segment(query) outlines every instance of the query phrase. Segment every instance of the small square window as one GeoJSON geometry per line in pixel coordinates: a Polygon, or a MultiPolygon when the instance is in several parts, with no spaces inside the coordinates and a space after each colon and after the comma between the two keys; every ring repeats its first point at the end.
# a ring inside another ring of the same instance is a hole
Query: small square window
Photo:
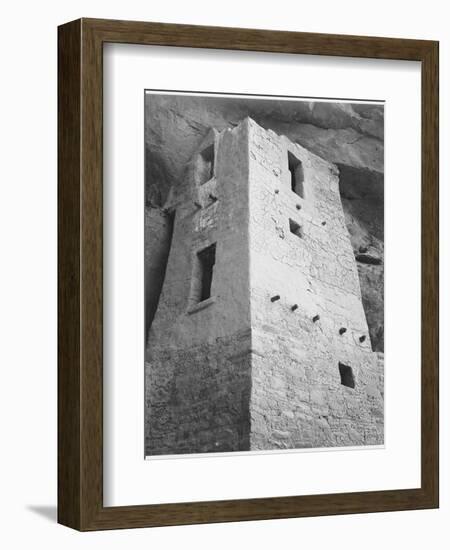
{"type": "Polygon", "coordinates": [[[290,173],[290,182],[291,190],[295,193],[302,198],[304,198],[304,174],[302,162],[298,159],[290,152],[288,150],[288,169],[290,173]]]}
{"type": "Polygon", "coordinates": [[[303,238],[303,230],[301,226],[298,223],[291,219],[289,219],[289,224],[290,232],[300,238],[303,238]]]}
{"type": "Polygon", "coordinates": [[[351,367],[340,362],[339,363],[339,369],[341,381],[341,384],[348,387],[353,388],[355,388],[355,381],[353,371],[351,367]]]}

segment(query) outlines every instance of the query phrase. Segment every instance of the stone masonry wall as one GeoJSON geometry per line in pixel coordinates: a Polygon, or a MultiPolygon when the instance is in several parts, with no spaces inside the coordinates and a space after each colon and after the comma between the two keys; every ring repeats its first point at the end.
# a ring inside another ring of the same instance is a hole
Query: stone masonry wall
{"type": "Polygon", "coordinates": [[[383,427],[379,420],[383,415],[383,389],[376,355],[372,352],[369,333],[362,304],[357,270],[340,200],[336,168],[303,148],[252,123],[249,132],[250,237],[252,345],[251,449],[258,449],[383,444],[383,427]],[[288,167],[288,150],[302,163],[304,175],[304,199],[291,190],[288,167]],[[355,388],[341,385],[339,362],[352,369],[355,381],[355,388]],[[302,228],[299,234],[293,234],[290,229],[290,219],[302,228]]]}
{"type": "Polygon", "coordinates": [[[250,359],[249,351],[251,334],[247,331],[229,338],[217,338],[214,342],[199,344],[187,349],[177,349],[160,350],[152,354],[151,365],[152,378],[146,386],[146,409],[148,413],[148,423],[146,433],[146,455],[216,452],[227,452],[243,450],[249,450],[249,405],[251,382],[250,359]]]}

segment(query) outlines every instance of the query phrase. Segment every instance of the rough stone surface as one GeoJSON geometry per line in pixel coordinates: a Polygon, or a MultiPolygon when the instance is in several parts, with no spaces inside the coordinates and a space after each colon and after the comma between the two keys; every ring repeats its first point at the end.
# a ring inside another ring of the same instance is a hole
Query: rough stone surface
{"type": "MultiPolygon", "coordinates": [[[[149,335],[146,361],[146,454],[160,454],[382,444],[383,440],[383,363],[373,351],[361,294],[357,264],[340,197],[338,168],[303,147],[247,118],[229,130],[207,132],[191,155],[179,185],[168,196],[165,208],[176,213],[172,241],[162,291],[149,335]],[[210,298],[198,301],[198,252],[215,243],[216,254],[210,298]],[[292,191],[287,152],[301,163],[302,197],[292,191]],[[199,180],[205,172],[201,152],[214,143],[215,158],[213,178],[205,182],[199,180]],[[340,364],[351,371],[354,388],[342,384],[340,364]]],[[[364,268],[376,269],[380,266],[364,264],[364,268]]]]}
{"type": "Polygon", "coordinates": [[[250,426],[249,405],[251,383],[250,348],[250,333],[245,331],[228,338],[219,337],[208,343],[199,343],[189,348],[175,349],[155,349],[149,355],[150,362],[147,366],[146,401],[147,408],[146,439],[146,455],[243,451],[250,450],[249,433],[250,426]]]}
{"type": "Polygon", "coordinates": [[[338,171],[336,167],[288,140],[249,121],[250,168],[249,173],[250,205],[250,265],[252,348],[252,378],[250,447],[256,449],[364,445],[383,443],[383,429],[375,420],[373,409],[382,417],[383,403],[378,359],[372,349],[362,301],[357,268],[340,198],[338,171]],[[292,192],[287,164],[287,150],[302,162],[304,176],[304,199],[292,192]],[[355,389],[341,385],[339,362],[351,367],[356,382],[355,389]],[[291,221],[302,228],[301,236],[290,231],[291,221]],[[281,299],[273,303],[269,297],[278,293],[281,299]],[[292,312],[292,304],[300,305],[292,312]],[[320,320],[312,322],[318,314],[320,320]]]}
{"type": "Polygon", "coordinates": [[[161,291],[165,276],[166,266],[171,244],[173,223],[173,215],[168,214],[161,209],[156,207],[146,207],[145,212],[145,334],[148,334],[149,329],[153,320],[158,304],[161,291]]]}

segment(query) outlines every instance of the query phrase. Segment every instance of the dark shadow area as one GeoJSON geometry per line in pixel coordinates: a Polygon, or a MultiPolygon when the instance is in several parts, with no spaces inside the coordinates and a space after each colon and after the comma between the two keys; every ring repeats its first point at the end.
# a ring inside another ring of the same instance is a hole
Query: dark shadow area
{"type": "Polygon", "coordinates": [[[166,212],[160,209],[147,207],[145,215],[145,334],[147,338],[155,314],[157,309],[162,288],[164,281],[172,239],[175,217],[175,212],[166,212]]]}
{"type": "Polygon", "coordinates": [[[145,205],[153,207],[161,207],[164,203],[167,197],[169,186],[167,183],[171,176],[168,172],[164,161],[160,155],[151,151],[146,145],[145,154],[145,205]]]}
{"type": "Polygon", "coordinates": [[[344,210],[345,218],[357,264],[363,304],[369,329],[372,347],[373,351],[384,352],[384,174],[376,171],[339,164],[339,185],[341,198],[344,210]]]}
{"type": "Polygon", "coordinates": [[[304,186],[303,188],[304,180],[304,176],[303,167],[301,161],[294,156],[291,152],[288,152],[288,167],[290,174],[290,182],[291,190],[295,193],[302,198],[304,198],[304,186]]]}
{"type": "Polygon", "coordinates": [[[355,388],[355,381],[352,369],[351,367],[340,362],[339,363],[338,365],[339,369],[341,381],[341,384],[352,389],[355,388]]]}

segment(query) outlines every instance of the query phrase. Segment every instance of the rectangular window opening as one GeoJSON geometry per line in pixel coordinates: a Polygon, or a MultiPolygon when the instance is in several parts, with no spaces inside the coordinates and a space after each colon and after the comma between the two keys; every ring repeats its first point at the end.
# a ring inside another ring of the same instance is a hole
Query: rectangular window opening
{"type": "Polygon", "coordinates": [[[202,151],[199,156],[197,165],[198,179],[199,185],[202,185],[208,181],[213,178],[214,172],[214,144],[212,144],[202,151]]]}
{"type": "Polygon", "coordinates": [[[298,223],[291,219],[289,219],[289,224],[290,232],[300,238],[303,238],[303,230],[301,226],[298,223]]]}
{"type": "Polygon", "coordinates": [[[351,367],[340,362],[339,363],[339,369],[341,381],[341,384],[348,387],[353,388],[355,388],[355,381],[353,371],[351,367]]]}
{"type": "Polygon", "coordinates": [[[288,167],[290,174],[290,180],[291,190],[295,193],[302,198],[304,198],[304,173],[302,164],[300,160],[295,157],[292,153],[288,151],[288,167]]]}
{"type": "Polygon", "coordinates": [[[211,290],[215,261],[216,245],[213,244],[197,253],[198,265],[198,289],[197,302],[201,302],[211,297],[211,290]]]}

